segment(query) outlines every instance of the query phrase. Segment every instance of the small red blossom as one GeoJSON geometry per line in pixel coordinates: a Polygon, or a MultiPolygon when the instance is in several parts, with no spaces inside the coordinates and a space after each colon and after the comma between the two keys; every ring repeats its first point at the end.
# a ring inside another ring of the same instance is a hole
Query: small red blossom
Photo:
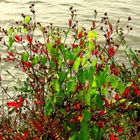
{"type": "Polygon", "coordinates": [[[110,65],[110,69],[112,74],[115,74],[113,75],[118,76],[119,75],[119,71],[117,67],[114,66],[116,65],[110,65]]]}
{"type": "Polygon", "coordinates": [[[21,97],[19,101],[20,102],[8,102],[7,105],[9,107],[14,107],[16,109],[22,106],[24,100],[25,99],[21,97]]]}
{"type": "Polygon", "coordinates": [[[73,48],[77,48],[78,46],[79,45],[73,44],[71,44],[73,48]]]}
{"type": "Polygon", "coordinates": [[[139,95],[140,95],[140,89],[137,88],[135,84],[133,84],[132,87],[136,94],[139,95]]]}
{"type": "Polygon", "coordinates": [[[15,36],[15,40],[17,43],[21,43],[22,41],[22,37],[21,37],[17,35],[15,36]]]}
{"type": "Polygon", "coordinates": [[[118,128],[117,131],[117,132],[122,133],[123,131],[123,129],[122,128],[118,128]]]}
{"type": "Polygon", "coordinates": [[[107,106],[109,106],[109,102],[108,101],[106,98],[103,98],[103,99],[105,106],[109,107],[107,106]]]}
{"type": "Polygon", "coordinates": [[[57,44],[60,45],[61,41],[61,39],[59,37],[57,40],[57,44]]]}
{"type": "Polygon", "coordinates": [[[113,28],[112,24],[109,24],[109,29],[112,33],[113,30],[113,28]]]}
{"type": "Polygon", "coordinates": [[[5,62],[13,61],[15,58],[7,57],[5,60],[5,62]]]}
{"type": "Polygon", "coordinates": [[[100,122],[96,122],[96,125],[100,127],[100,128],[104,128],[104,122],[102,121],[98,121],[100,122]]]}
{"type": "Polygon", "coordinates": [[[105,113],[105,111],[103,110],[99,111],[98,114],[99,116],[103,116],[105,113]]]}
{"type": "Polygon", "coordinates": [[[111,134],[110,136],[110,140],[118,140],[118,138],[113,135],[115,134],[111,134]]]}
{"type": "Polygon", "coordinates": [[[27,138],[28,136],[28,131],[25,131],[24,133],[24,137],[27,138]]]}
{"type": "Polygon", "coordinates": [[[126,97],[129,92],[130,92],[130,88],[126,88],[122,95],[122,97],[126,97]]]}
{"type": "Polygon", "coordinates": [[[31,67],[31,63],[29,62],[23,62],[24,66],[28,69],[31,67]]]}
{"type": "Polygon", "coordinates": [[[114,98],[117,102],[119,100],[119,96],[117,92],[114,97],[114,98]]]}
{"type": "Polygon", "coordinates": [[[108,31],[107,33],[107,37],[110,38],[111,34],[111,31],[108,31]]]}
{"type": "Polygon", "coordinates": [[[83,45],[83,41],[80,41],[79,44],[79,46],[82,46],[83,45]]]}
{"type": "Polygon", "coordinates": [[[82,38],[82,30],[78,35],[78,39],[82,38]]]}
{"type": "Polygon", "coordinates": [[[99,52],[97,51],[99,50],[93,50],[92,52],[92,56],[93,55],[97,56],[99,52]]]}
{"type": "Polygon", "coordinates": [[[28,34],[26,38],[30,45],[31,43],[32,45],[33,38],[29,35],[28,34]]]}
{"type": "Polygon", "coordinates": [[[75,103],[74,105],[74,109],[77,110],[79,110],[81,106],[81,104],[79,103],[75,103]]]}
{"type": "Polygon", "coordinates": [[[13,53],[8,51],[7,53],[10,55],[8,56],[15,57],[13,53]]]}
{"type": "Polygon", "coordinates": [[[108,50],[108,55],[109,57],[113,57],[115,55],[115,51],[114,47],[110,47],[108,50]]]}

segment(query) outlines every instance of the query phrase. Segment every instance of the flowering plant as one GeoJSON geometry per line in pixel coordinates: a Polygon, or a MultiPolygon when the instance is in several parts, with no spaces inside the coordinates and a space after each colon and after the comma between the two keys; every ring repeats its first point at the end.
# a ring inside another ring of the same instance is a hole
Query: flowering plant
{"type": "MultiPolygon", "coordinates": [[[[97,21],[97,10],[94,11],[94,19],[92,22],[91,29],[87,30],[83,27],[79,30],[79,24],[76,20],[76,10],[72,7],[70,8],[71,16],[68,22],[68,28],[65,30],[55,27],[52,23],[48,26],[44,26],[39,22],[36,21],[34,5],[30,5],[30,9],[33,15],[30,16],[22,14],[23,20],[10,28],[8,30],[1,28],[1,42],[6,51],[7,56],[4,59],[1,55],[1,60],[7,62],[7,63],[14,62],[17,68],[23,71],[27,77],[23,82],[18,79],[18,83],[13,88],[14,92],[20,93],[16,96],[11,96],[8,92],[8,88],[5,88],[2,84],[2,77],[0,86],[5,94],[10,97],[12,101],[7,101],[7,116],[2,116],[0,135],[1,139],[32,139],[36,140],[43,139],[54,139],[85,140],[92,139],[97,140],[107,138],[111,140],[124,139],[134,136],[140,129],[139,111],[140,107],[139,103],[140,95],[140,62],[140,58],[139,51],[135,52],[130,48],[127,47],[125,41],[126,35],[132,29],[127,23],[121,27],[119,20],[114,26],[109,19],[107,13],[105,13],[99,24],[97,21]],[[119,64],[115,57],[119,50],[120,46],[124,46],[126,55],[130,63],[130,67],[128,68],[123,64],[119,64]],[[103,35],[104,39],[104,43],[99,43],[99,35],[103,35]],[[40,39],[36,33],[37,32],[41,32],[42,36],[40,39]],[[123,27],[127,29],[126,33],[123,31],[123,27]]],[[[127,21],[131,21],[130,16],[127,21]]],[[[8,72],[13,78],[12,73],[8,72]]]]}

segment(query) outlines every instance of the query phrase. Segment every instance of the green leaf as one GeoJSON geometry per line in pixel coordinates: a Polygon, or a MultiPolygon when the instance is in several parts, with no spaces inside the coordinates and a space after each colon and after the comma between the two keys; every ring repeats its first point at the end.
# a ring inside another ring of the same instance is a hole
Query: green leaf
{"type": "Polygon", "coordinates": [[[84,121],[88,122],[89,120],[90,122],[91,115],[89,110],[87,109],[85,109],[84,112],[84,121]]]}
{"type": "Polygon", "coordinates": [[[52,86],[53,86],[55,91],[58,92],[60,91],[60,84],[58,79],[56,79],[52,81],[52,86]]]}
{"type": "Polygon", "coordinates": [[[84,121],[83,121],[81,125],[80,133],[79,140],[89,140],[90,139],[89,136],[88,124],[89,126],[88,122],[84,121]]]}
{"type": "Polygon", "coordinates": [[[67,140],[77,140],[77,132],[76,132],[67,140]]]}
{"type": "Polygon", "coordinates": [[[67,83],[66,88],[67,86],[67,90],[66,93],[69,94],[71,92],[73,92],[77,84],[76,81],[75,77],[71,78],[71,80],[67,83]]]}
{"type": "Polygon", "coordinates": [[[40,56],[40,62],[43,66],[44,65],[47,63],[47,58],[44,56],[40,56]]]}
{"type": "Polygon", "coordinates": [[[34,65],[38,64],[39,57],[37,56],[36,55],[32,61],[33,66],[34,65]]]}
{"type": "Polygon", "coordinates": [[[105,130],[107,129],[100,129],[99,126],[94,126],[92,129],[92,133],[91,133],[93,138],[95,139],[93,140],[100,140],[105,133],[105,130]]]}
{"type": "Polygon", "coordinates": [[[25,20],[24,18],[25,24],[29,24],[30,20],[31,22],[31,17],[29,16],[25,16],[25,20]]]}
{"type": "Polygon", "coordinates": [[[125,86],[122,82],[119,82],[118,85],[117,89],[118,89],[120,93],[123,93],[126,87],[125,86]]]}
{"type": "Polygon", "coordinates": [[[29,57],[29,53],[24,53],[26,52],[22,53],[22,61],[24,62],[28,62],[29,57]]]}
{"type": "Polygon", "coordinates": [[[14,31],[13,28],[10,28],[8,31],[9,38],[10,37],[12,37],[14,31]]]}
{"type": "Polygon", "coordinates": [[[11,36],[9,39],[9,48],[11,48],[14,42],[13,38],[11,36]]]}
{"type": "Polygon", "coordinates": [[[63,71],[61,71],[57,74],[59,74],[60,82],[61,83],[64,81],[67,76],[67,72],[63,71]]]}
{"type": "Polygon", "coordinates": [[[73,68],[75,71],[78,71],[81,60],[79,56],[74,63],[73,68]]]}
{"type": "Polygon", "coordinates": [[[102,109],[103,107],[103,101],[102,97],[98,94],[96,96],[96,102],[98,109],[102,109]]]}
{"type": "Polygon", "coordinates": [[[109,81],[111,85],[114,89],[116,89],[118,85],[118,78],[115,76],[110,76],[109,79],[109,81]]]}
{"type": "Polygon", "coordinates": [[[83,69],[80,69],[78,73],[78,78],[81,84],[84,84],[86,80],[87,76],[88,72],[87,74],[87,70],[84,71],[83,69]]]}

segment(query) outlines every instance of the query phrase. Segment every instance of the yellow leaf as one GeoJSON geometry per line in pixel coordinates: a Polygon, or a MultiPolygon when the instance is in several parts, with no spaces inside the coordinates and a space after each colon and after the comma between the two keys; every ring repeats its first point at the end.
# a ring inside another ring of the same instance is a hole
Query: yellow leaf
{"type": "Polygon", "coordinates": [[[96,39],[98,38],[98,33],[94,31],[89,31],[88,34],[88,41],[92,41],[93,38],[96,39]]]}

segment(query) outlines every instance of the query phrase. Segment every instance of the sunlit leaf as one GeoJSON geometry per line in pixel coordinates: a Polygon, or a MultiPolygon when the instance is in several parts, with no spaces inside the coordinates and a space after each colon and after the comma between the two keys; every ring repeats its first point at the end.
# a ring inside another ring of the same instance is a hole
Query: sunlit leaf
{"type": "Polygon", "coordinates": [[[30,16],[25,16],[25,20],[24,18],[25,22],[25,24],[28,24],[30,22],[31,18],[30,16]]]}

